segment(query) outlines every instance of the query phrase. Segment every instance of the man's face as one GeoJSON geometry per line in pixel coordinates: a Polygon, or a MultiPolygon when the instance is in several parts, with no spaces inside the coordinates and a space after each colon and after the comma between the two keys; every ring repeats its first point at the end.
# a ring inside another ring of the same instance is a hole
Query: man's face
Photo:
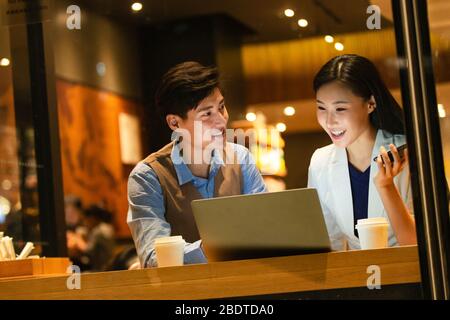
{"type": "Polygon", "coordinates": [[[79,209],[72,205],[67,205],[65,208],[65,215],[66,223],[69,225],[73,226],[78,224],[80,220],[80,213],[79,209]]]}
{"type": "Polygon", "coordinates": [[[189,111],[185,119],[177,116],[176,117],[178,128],[183,137],[183,148],[189,147],[194,148],[190,150],[202,150],[213,145],[217,148],[223,147],[226,140],[226,129],[229,116],[225,104],[224,98],[217,87],[211,94],[200,102],[196,108],[189,111]]]}

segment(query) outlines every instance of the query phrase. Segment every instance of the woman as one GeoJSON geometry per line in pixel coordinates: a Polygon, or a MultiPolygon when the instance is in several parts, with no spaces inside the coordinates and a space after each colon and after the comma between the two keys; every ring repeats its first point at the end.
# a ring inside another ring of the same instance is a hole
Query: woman
{"type": "Polygon", "coordinates": [[[355,228],[356,220],[375,217],[386,217],[390,223],[389,232],[389,246],[416,244],[415,225],[413,216],[409,172],[407,165],[407,156],[402,162],[396,148],[406,143],[401,108],[390,93],[372,62],[365,58],[357,55],[342,55],[332,59],[321,68],[314,80],[314,89],[316,93],[318,122],[331,138],[332,144],[316,150],[312,157],[309,169],[308,187],[317,188],[333,250],[358,249],[360,245],[355,228]],[[394,157],[392,164],[385,149],[390,149],[394,157]]]}

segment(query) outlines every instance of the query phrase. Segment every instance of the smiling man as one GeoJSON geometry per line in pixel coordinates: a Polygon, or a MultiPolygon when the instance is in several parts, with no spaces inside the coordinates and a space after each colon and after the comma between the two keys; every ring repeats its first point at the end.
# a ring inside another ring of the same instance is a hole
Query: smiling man
{"type": "Polygon", "coordinates": [[[196,199],[265,192],[266,188],[252,156],[246,148],[240,145],[226,142],[226,128],[228,120],[228,114],[219,84],[219,75],[216,69],[203,66],[196,62],[185,62],[174,67],[165,74],[156,94],[156,104],[164,120],[173,131],[172,142],[139,163],[131,172],[128,183],[128,192],[129,210],[127,219],[142,267],[158,266],[153,245],[156,238],[180,234],[186,241],[184,252],[184,264],[207,262],[201,246],[201,241],[191,209],[191,201],[196,199]]]}

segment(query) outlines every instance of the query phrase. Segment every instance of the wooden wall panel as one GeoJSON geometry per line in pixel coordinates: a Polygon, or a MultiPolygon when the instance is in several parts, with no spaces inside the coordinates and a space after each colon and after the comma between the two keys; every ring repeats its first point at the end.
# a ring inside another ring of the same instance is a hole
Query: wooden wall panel
{"type": "Polygon", "coordinates": [[[121,164],[118,115],[122,112],[140,116],[141,106],[137,103],[114,94],[78,84],[58,80],[57,85],[58,106],[60,129],[64,194],[76,194],[81,197],[85,205],[97,203],[102,203],[114,214],[117,237],[129,237],[130,235],[126,220],[128,206],[127,199],[127,180],[130,168],[121,164]]]}
{"type": "MultiPolygon", "coordinates": [[[[242,49],[242,58],[245,77],[246,97],[247,106],[256,104],[280,102],[294,100],[306,100],[314,97],[312,86],[314,77],[321,67],[330,59],[340,54],[357,54],[367,57],[375,64],[385,82],[390,89],[395,89],[400,87],[398,66],[400,62],[397,57],[394,29],[390,28],[377,31],[372,31],[339,35],[334,40],[344,43],[345,48],[342,52],[335,50],[334,45],[325,42],[323,37],[257,44],[245,44],[242,49]]],[[[450,42],[433,34],[431,40],[436,59],[433,60],[437,82],[450,81],[450,74],[448,70],[450,63],[450,42]]]]}
{"type": "Polygon", "coordinates": [[[313,97],[312,83],[315,75],[324,63],[336,55],[347,53],[354,53],[362,55],[372,60],[378,67],[389,87],[398,87],[399,83],[398,76],[398,71],[395,67],[396,59],[395,35],[393,29],[386,30],[347,34],[338,37],[334,40],[342,42],[345,46],[345,50],[340,52],[335,50],[333,44],[326,43],[322,37],[269,43],[244,45],[242,52],[247,98],[247,105],[290,100],[307,99],[313,97]]]}

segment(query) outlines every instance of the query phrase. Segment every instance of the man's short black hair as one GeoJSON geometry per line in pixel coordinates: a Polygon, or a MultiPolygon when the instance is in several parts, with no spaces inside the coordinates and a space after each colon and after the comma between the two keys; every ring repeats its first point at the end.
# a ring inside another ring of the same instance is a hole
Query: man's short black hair
{"type": "Polygon", "coordinates": [[[82,200],[77,196],[70,194],[64,197],[65,206],[67,207],[72,206],[79,210],[81,210],[83,209],[82,200]]]}
{"type": "Polygon", "coordinates": [[[155,102],[161,116],[164,118],[169,114],[174,114],[186,119],[188,111],[195,109],[202,100],[212,94],[215,88],[219,88],[219,74],[217,69],[212,67],[206,67],[197,62],[189,61],[177,65],[170,69],[163,77],[160,85],[156,93],[155,102]]]}
{"type": "Polygon", "coordinates": [[[112,223],[113,217],[111,212],[97,205],[91,205],[84,210],[83,213],[85,217],[92,217],[97,219],[103,222],[110,223],[112,223]]]}

